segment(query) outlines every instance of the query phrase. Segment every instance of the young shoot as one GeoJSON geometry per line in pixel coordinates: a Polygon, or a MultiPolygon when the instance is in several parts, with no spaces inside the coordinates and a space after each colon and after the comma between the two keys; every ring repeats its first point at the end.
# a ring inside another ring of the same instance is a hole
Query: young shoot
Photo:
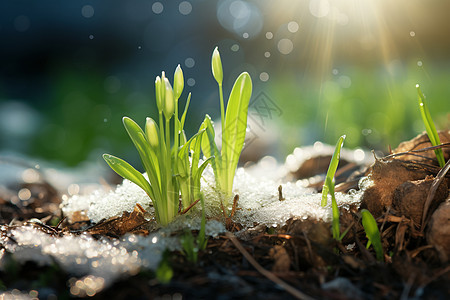
{"type": "Polygon", "coordinates": [[[173,89],[163,71],[161,77],[156,77],[155,84],[156,102],[158,110],[158,124],[151,118],[147,118],[143,131],[138,124],[128,117],[123,117],[123,123],[127,132],[138,151],[142,163],[147,174],[148,180],[143,175],[124,160],[108,154],[104,154],[103,158],[115,172],[124,178],[133,182],[143,189],[151,199],[155,209],[156,219],[160,224],[165,225],[172,221],[179,211],[180,203],[180,190],[182,199],[181,204],[182,211],[192,205],[196,200],[200,199],[200,177],[209,160],[205,160],[199,167],[200,147],[201,139],[205,131],[202,129],[187,142],[183,129],[190,98],[189,94],[181,121],[178,115],[178,100],[182,93],[184,85],[183,73],[179,65],[175,71],[173,89]],[[173,124],[173,133],[170,125],[173,124]]]}
{"type": "Polygon", "coordinates": [[[337,167],[339,163],[340,153],[342,147],[346,136],[344,135],[339,138],[339,139],[336,145],[327,173],[323,187],[322,192],[322,199],[321,203],[322,207],[327,206],[328,194],[332,195],[331,196],[332,212],[332,230],[333,238],[338,241],[342,240],[345,235],[347,231],[340,235],[340,220],[339,222],[340,215],[335,196],[334,187],[334,177],[337,167]]]}
{"type": "MultiPolygon", "coordinates": [[[[419,84],[416,84],[418,94],[419,108],[421,115],[423,121],[426,129],[426,131],[432,145],[432,146],[436,146],[441,144],[438,134],[433,121],[429,112],[428,107],[426,103],[426,99],[420,88],[419,84]]],[[[434,151],[439,164],[442,169],[445,164],[445,160],[443,154],[442,149],[435,149],[434,151]]]]}
{"type": "Polygon", "coordinates": [[[381,242],[381,236],[375,219],[371,213],[366,209],[362,209],[361,212],[362,218],[362,222],[368,241],[366,248],[369,248],[371,244],[372,244],[375,251],[377,260],[380,261],[384,261],[384,257],[383,248],[381,242]]]}
{"type": "Polygon", "coordinates": [[[181,240],[183,250],[183,254],[186,256],[187,260],[195,264],[198,260],[198,253],[206,249],[208,238],[207,240],[205,231],[206,227],[206,222],[205,211],[204,200],[203,196],[201,197],[202,211],[201,228],[195,240],[191,231],[187,228],[181,240]]]}
{"type": "Polygon", "coordinates": [[[211,63],[213,76],[218,84],[219,92],[219,98],[221,111],[222,145],[220,151],[214,141],[215,133],[211,119],[207,114],[201,128],[206,129],[206,136],[202,140],[202,151],[206,157],[215,157],[211,162],[215,177],[216,185],[222,197],[222,203],[226,209],[232,197],[232,191],[234,178],[240,155],[244,146],[244,142],[246,134],[247,124],[248,107],[252,91],[252,82],[250,76],[246,71],[239,75],[234,84],[227,103],[226,112],[225,109],[222,84],[223,82],[223,74],[221,58],[217,46],[213,52],[211,63]]]}

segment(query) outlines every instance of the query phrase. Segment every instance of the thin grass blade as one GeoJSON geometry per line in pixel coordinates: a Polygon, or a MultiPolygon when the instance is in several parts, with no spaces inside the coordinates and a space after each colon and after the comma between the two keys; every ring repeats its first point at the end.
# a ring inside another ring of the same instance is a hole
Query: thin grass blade
{"type": "Polygon", "coordinates": [[[381,236],[375,219],[370,212],[366,209],[362,209],[361,211],[362,219],[362,223],[367,236],[370,243],[372,244],[375,251],[376,255],[378,261],[384,261],[384,257],[382,244],[381,243],[381,236]]]}
{"type": "Polygon", "coordinates": [[[328,185],[327,182],[332,182],[339,163],[340,156],[340,152],[346,137],[347,136],[343,135],[339,139],[336,145],[327,173],[325,182],[323,188],[322,193],[322,197],[321,206],[323,207],[327,205],[327,196],[330,190],[328,185]]]}
{"type": "MultiPolygon", "coordinates": [[[[428,136],[432,145],[436,146],[441,144],[440,139],[430,114],[426,103],[426,99],[420,88],[419,84],[416,85],[418,95],[419,107],[422,119],[424,123],[426,130],[428,136]]],[[[436,149],[435,152],[436,157],[441,168],[445,166],[445,160],[443,154],[442,149],[436,149]]]]}

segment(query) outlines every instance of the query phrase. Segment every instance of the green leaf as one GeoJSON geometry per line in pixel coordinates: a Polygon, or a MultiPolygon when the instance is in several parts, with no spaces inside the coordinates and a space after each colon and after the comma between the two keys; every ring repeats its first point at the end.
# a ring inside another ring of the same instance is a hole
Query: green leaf
{"type": "Polygon", "coordinates": [[[181,123],[180,130],[181,132],[184,128],[184,126],[187,113],[191,98],[191,93],[189,93],[188,96],[185,106],[184,113],[183,111],[182,117],[180,123],[181,123]]]}
{"type": "Polygon", "coordinates": [[[236,80],[232,89],[227,105],[224,128],[222,128],[222,134],[224,137],[224,144],[222,146],[222,154],[224,154],[224,148],[226,149],[225,154],[225,159],[228,181],[228,187],[222,187],[227,189],[226,192],[230,194],[232,189],[233,181],[239,158],[243,148],[247,129],[247,123],[248,107],[252,92],[252,82],[250,76],[247,72],[243,72],[236,80]]]}
{"type": "MultiPolygon", "coordinates": [[[[428,136],[433,147],[441,144],[439,136],[432,119],[430,114],[426,103],[426,99],[420,88],[419,84],[416,85],[418,95],[419,107],[422,119],[424,123],[426,130],[428,136]]],[[[442,149],[435,149],[434,151],[439,164],[441,168],[445,166],[445,159],[443,155],[442,149]]]]}
{"type": "Polygon", "coordinates": [[[334,188],[334,184],[328,176],[326,179],[326,183],[329,188],[330,193],[332,197],[332,234],[334,239],[336,240],[340,240],[340,215],[335,196],[334,188]]]}
{"type": "Polygon", "coordinates": [[[321,203],[322,207],[326,206],[327,202],[327,196],[330,189],[328,182],[333,182],[334,176],[338,166],[340,157],[340,152],[344,142],[346,136],[344,135],[339,138],[339,139],[336,145],[327,173],[325,182],[323,187],[322,194],[322,199],[321,203]]]}
{"type": "MultiPolygon", "coordinates": [[[[146,172],[153,187],[156,195],[159,200],[161,182],[160,169],[158,163],[158,159],[155,152],[151,148],[145,136],[145,134],[138,124],[128,117],[124,117],[123,122],[124,126],[137,150],[146,172]]],[[[158,201],[158,200],[154,198],[151,199],[158,201]]]]}
{"type": "Polygon", "coordinates": [[[371,213],[366,209],[362,209],[361,211],[362,219],[362,223],[367,236],[369,241],[373,246],[374,249],[376,253],[377,260],[380,261],[384,261],[383,246],[382,248],[381,240],[381,236],[375,219],[371,213]]]}
{"type": "Polygon", "coordinates": [[[216,181],[220,175],[219,174],[219,169],[221,169],[221,156],[215,142],[215,133],[210,116],[206,115],[204,120],[199,130],[206,129],[206,138],[203,138],[201,142],[201,147],[205,157],[209,158],[210,156],[215,158],[210,162],[216,175],[216,181]]]}
{"type": "Polygon", "coordinates": [[[122,177],[131,181],[143,189],[148,195],[152,199],[154,198],[152,188],[148,182],[142,174],[125,161],[119,158],[109,154],[103,154],[103,158],[108,164],[116,173],[122,177]]]}

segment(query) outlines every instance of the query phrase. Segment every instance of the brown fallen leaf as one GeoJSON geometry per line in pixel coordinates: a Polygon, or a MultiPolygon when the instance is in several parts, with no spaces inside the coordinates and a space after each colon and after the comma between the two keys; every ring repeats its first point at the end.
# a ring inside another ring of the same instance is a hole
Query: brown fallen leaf
{"type": "Polygon", "coordinates": [[[92,227],[87,230],[90,234],[95,234],[121,236],[127,233],[139,233],[144,235],[148,235],[149,231],[145,229],[139,228],[144,224],[148,223],[144,216],[145,212],[140,205],[137,205],[131,213],[124,211],[121,217],[115,217],[111,218],[92,227]]]}

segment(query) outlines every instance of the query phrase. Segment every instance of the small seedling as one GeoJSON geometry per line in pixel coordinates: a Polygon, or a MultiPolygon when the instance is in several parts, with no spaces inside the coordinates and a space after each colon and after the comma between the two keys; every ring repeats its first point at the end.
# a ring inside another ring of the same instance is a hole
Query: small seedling
{"type": "Polygon", "coordinates": [[[159,264],[155,272],[155,275],[158,281],[163,284],[166,284],[170,282],[172,278],[174,273],[172,267],[170,266],[169,259],[170,253],[167,249],[163,254],[162,259],[159,264]]]}
{"type": "Polygon", "coordinates": [[[348,229],[341,235],[340,232],[339,210],[337,204],[335,196],[334,187],[334,177],[337,167],[339,163],[340,153],[342,147],[346,136],[344,135],[339,138],[339,139],[336,145],[327,173],[323,187],[322,194],[322,199],[321,203],[322,207],[327,206],[328,194],[330,194],[332,199],[332,230],[333,238],[338,241],[342,240],[346,233],[347,233],[348,229]]]}
{"type": "MultiPolygon", "coordinates": [[[[429,138],[432,146],[437,146],[441,144],[438,134],[433,121],[430,114],[426,103],[426,99],[420,88],[419,84],[416,84],[418,95],[419,107],[421,115],[423,121],[429,138]]],[[[434,151],[439,164],[442,169],[445,164],[445,160],[443,154],[442,149],[435,149],[434,151]]]]}
{"type": "Polygon", "coordinates": [[[244,146],[244,142],[247,128],[247,123],[248,107],[252,91],[252,82],[250,76],[246,71],[239,75],[235,82],[229,97],[225,113],[222,84],[223,82],[223,72],[221,59],[217,46],[214,50],[211,63],[213,76],[218,84],[221,113],[222,143],[220,152],[214,141],[215,133],[211,119],[207,114],[201,128],[206,129],[206,136],[202,141],[202,149],[205,156],[208,157],[215,156],[211,163],[215,175],[216,185],[221,194],[223,204],[226,210],[232,197],[232,190],[234,178],[240,155],[244,146]]]}
{"type": "Polygon", "coordinates": [[[384,258],[383,248],[381,242],[381,236],[375,219],[371,213],[366,209],[362,209],[361,212],[362,218],[362,222],[368,241],[366,248],[369,248],[371,244],[372,244],[375,251],[377,260],[383,262],[384,258]]]}
{"type": "Polygon", "coordinates": [[[190,230],[186,230],[181,240],[184,255],[186,256],[187,260],[195,264],[198,260],[198,253],[206,248],[207,243],[206,232],[206,222],[205,209],[204,198],[202,195],[200,199],[202,206],[202,211],[201,228],[197,236],[197,239],[195,240],[190,230]]]}
{"type": "Polygon", "coordinates": [[[180,191],[182,199],[182,209],[191,206],[200,195],[200,177],[209,160],[205,160],[199,167],[201,137],[206,130],[202,129],[187,142],[183,129],[190,98],[190,93],[187,99],[184,112],[180,121],[178,114],[178,101],[183,90],[184,84],[183,74],[179,65],[174,74],[173,89],[163,71],[161,77],[156,77],[155,84],[156,102],[159,115],[159,125],[151,118],[146,118],[145,131],[135,122],[127,117],[123,117],[123,124],[137,150],[148,177],[148,181],[143,175],[124,160],[105,153],[102,157],[117,174],[133,182],[143,189],[151,199],[155,209],[156,219],[161,225],[167,225],[178,214],[180,191]],[[173,140],[173,147],[171,143],[171,119],[174,123],[173,140]]]}

